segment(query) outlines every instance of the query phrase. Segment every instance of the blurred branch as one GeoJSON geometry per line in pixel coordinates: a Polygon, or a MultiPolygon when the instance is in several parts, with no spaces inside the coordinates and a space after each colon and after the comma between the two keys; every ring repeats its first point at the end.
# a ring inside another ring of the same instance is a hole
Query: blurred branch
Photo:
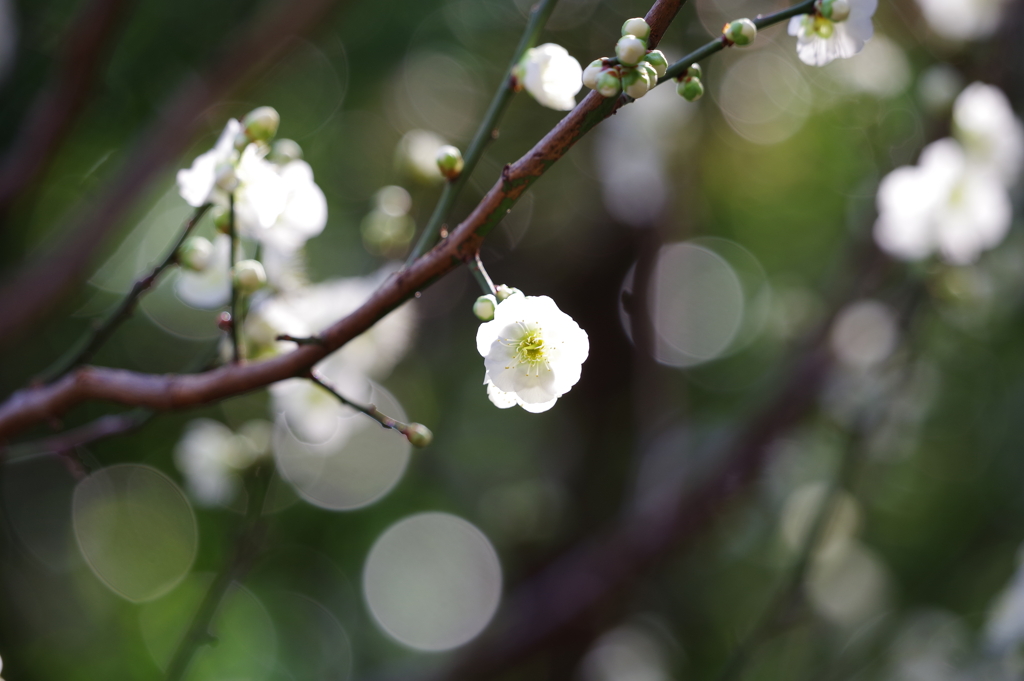
{"type": "Polygon", "coordinates": [[[535,45],[558,0],[542,0],[532,8],[529,20],[504,77],[493,99],[464,156],[464,166],[458,177],[445,183],[442,193],[428,222],[407,259],[407,266],[421,256],[437,241],[440,231],[454,204],[480,159],[487,144],[498,137],[497,125],[518,89],[514,70],[526,51],[535,45]]]}
{"type": "Polygon", "coordinates": [[[88,0],[72,19],[62,42],[64,46],[50,82],[41,90],[27,112],[11,146],[0,160],[0,224],[13,203],[40,178],[83,109],[104,56],[112,51],[110,39],[127,7],[135,0],[88,0]]]}
{"type": "Polygon", "coordinates": [[[235,275],[235,269],[238,253],[238,235],[236,222],[235,203],[234,193],[230,193],[229,198],[229,233],[230,241],[229,274],[231,278],[230,311],[230,335],[232,350],[232,359],[235,364],[239,363],[242,358],[239,335],[241,322],[239,315],[239,293],[237,281],[235,275]]]}
{"type": "Polygon", "coordinates": [[[168,666],[165,678],[169,681],[178,681],[184,677],[195,654],[201,646],[217,642],[209,630],[211,623],[223,599],[232,583],[243,577],[259,554],[261,548],[263,525],[260,521],[273,469],[273,464],[265,462],[250,470],[246,480],[247,510],[230,558],[218,573],[203,599],[168,666]]]}
{"type": "Polygon", "coordinates": [[[144,409],[136,409],[125,413],[106,415],[79,427],[71,429],[56,435],[14,447],[0,447],[0,459],[14,461],[41,455],[61,454],[75,449],[113,436],[125,434],[141,427],[154,416],[154,412],[144,409]]]}
{"type": "Polygon", "coordinates": [[[55,247],[25,265],[0,291],[0,345],[10,342],[47,314],[84,279],[94,259],[138,199],[189,146],[197,132],[202,128],[207,110],[244,82],[269,66],[296,37],[321,27],[328,12],[344,0],[278,0],[270,12],[263,12],[240,30],[226,45],[223,55],[205,74],[189,79],[161,109],[161,115],[142,133],[120,169],[90,205],[76,207],[69,212],[71,223],[55,247]]]}
{"type": "Polygon", "coordinates": [[[139,299],[143,293],[152,287],[162,272],[176,262],[178,251],[200,219],[210,207],[209,203],[195,210],[185,224],[178,238],[166,254],[163,260],[158,264],[144,277],[136,281],[128,294],[111,314],[80,342],[78,349],[73,349],[62,359],[44,373],[42,380],[47,383],[62,376],[75,367],[87,362],[109,338],[119,326],[132,315],[139,299]]]}

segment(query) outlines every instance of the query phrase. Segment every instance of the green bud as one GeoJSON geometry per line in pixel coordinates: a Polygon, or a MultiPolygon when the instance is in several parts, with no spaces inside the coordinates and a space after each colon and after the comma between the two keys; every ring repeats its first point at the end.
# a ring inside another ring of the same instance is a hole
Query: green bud
{"type": "Polygon", "coordinates": [[[641,98],[649,91],[651,84],[646,69],[636,68],[636,69],[627,69],[622,78],[623,91],[632,98],[637,99],[641,98]]]}
{"type": "Polygon", "coordinates": [[[183,267],[187,269],[199,272],[206,270],[210,263],[213,253],[213,245],[209,240],[203,237],[190,237],[180,248],[177,255],[178,262],[183,267]]]}
{"type": "Polygon", "coordinates": [[[583,72],[582,77],[582,81],[585,86],[591,89],[597,89],[597,82],[603,67],[603,62],[600,58],[590,63],[583,72]]]}
{"type": "Polygon", "coordinates": [[[293,140],[284,138],[274,141],[267,159],[272,162],[281,165],[287,164],[292,161],[303,159],[303,153],[299,144],[293,140]]]}
{"type": "Polygon", "coordinates": [[[649,90],[654,88],[657,85],[659,78],[657,71],[654,66],[647,62],[642,62],[637,66],[638,70],[645,70],[647,74],[650,85],[649,90]]]}
{"type": "Polygon", "coordinates": [[[213,218],[216,229],[221,233],[226,234],[230,234],[230,213],[227,208],[218,206],[213,209],[213,218]]]}
{"type": "Polygon", "coordinates": [[[686,75],[687,78],[702,78],[703,75],[701,66],[697,63],[693,63],[687,68],[686,75]]]}
{"type": "Polygon", "coordinates": [[[819,0],[816,4],[818,12],[824,17],[834,22],[841,22],[847,19],[850,14],[850,7],[849,0],[819,0]]]}
{"type": "Polygon", "coordinates": [[[666,58],[660,50],[653,50],[646,55],[643,61],[651,65],[655,70],[658,78],[664,76],[668,68],[668,63],[666,58]]]}
{"type": "Polygon", "coordinates": [[[629,66],[636,66],[643,58],[646,54],[646,45],[642,40],[631,34],[627,34],[620,38],[616,45],[616,55],[622,65],[629,66]]]}
{"type": "Polygon", "coordinates": [[[622,84],[618,71],[615,69],[607,69],[602,71],[597,80],[597,86],[595,90],[604,97],[608,98],[617,96],[621,92],[622,84]]]}
{"type": "Polygon", "coordinates": [[[497,298],[493,295],[487,294],[479,297],[473,304],[473,314],[480,320],[485,322],[490,321],[494,318],[494,314],[497,303],[497,298]]]}
{"type": "Polygon", "coordinates": [[[723,34],[736,45],[741,47],[746,46],[752,43],[756,37],[757,33],[756,25],[748,18],[739,19],[727,24],[723,30],[723,34]]]}
{"type": "Polygon", "coordinates": [[[436,158],[439,170],[443,176],[449,180],[455,180],[461,173],[464,166],[464,161],[459,149],[450,145],[445,145],[439,148],[436,158]]]}
{"type": "Polygon", "coordinates": [[[403,431],[410,443],[417,448],[424,448],[430,445],[434,436],[428,427],[418,423],[410,423],[403,431]]]}
{"type": "Polygon", "coordinates": [[[647,41],[650,34],[650,27],[643,18],[632,18],[624,22],[621,31],[621,36],[632,35],[643,41],[647,41]]]}
{"type": "Polygon", "coordinates": [[[686,78],[677,85],[677,93],[688,101],[695,101],[704,95],[704,90],[703,84],[699,78],[686,78]]]}
{"type": "Polygon", "coordinates": [[[266,273],[262,264],[258,261],[249,259],[240,261],[235,264],[234,271],[234,282],[239,291],[245,294],[250,294],[256,292],[266,284],[266,273]]]}
{"type": "Polygon", "coordinates": [[[500,302],[505,300],[512,295],[521,292],[517,289],[503,284],[496,287],[497,299],[500,302]]]}
{"type": "Polygon", "coordinates": [[[280,117],[275,108],[267,106],[262,106],[248,113],[244,118],[242,122],[243,129],[249,140],[254,141],[260,140],[269,142],[276,134],[280,123],[280,117]]]}

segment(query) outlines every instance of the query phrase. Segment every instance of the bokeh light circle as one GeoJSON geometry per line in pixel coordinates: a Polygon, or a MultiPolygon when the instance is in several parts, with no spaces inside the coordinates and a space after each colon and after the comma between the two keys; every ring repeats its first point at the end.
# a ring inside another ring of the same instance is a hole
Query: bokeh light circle
{"type": "Polygon", "coordinates": [[[367,604],[377,623],[394,639],[412,648],[427,651],[442,651],[457,647],[476,637],[489,623],[498,605],[502,586],[502,576],[498,557],[491,543],[475,526],[460,518],[446,513],[428,512],[406,518],[393,525],[378,538],[368,555],[363,574],[363,589],[367,604]]]}
{"type": "Polygon", "coordinates": [[[72,502],[72,514],[74,533],[83,556],[95,575],[112,590],[128,600],[135,602],[152,600],[169,591],[186,576],[192,565],[198,545],[198,535],[194,513],[184,493],[164,474],[150,467],[136,464],[123,464],[101,469],[79,482],[75,489],[72,502]]]}
{"type": "MultiPolygon", "coordinates": [[[[331,510],[350,510],[366,506],[378,500],[394,487],[402,476],[408,463],[411,447],[407,439],[397,431],[383,428],[373,418],[354,412],[341,420],[341,424],[326,441],[317,443],[302,440],[288,424],[283,415],[279,416],[275,424],[273,440],[274,455],[279,473],[309,503],[331,510]]],[[[386,414],[402,421],[408,420],[396,399],[379,386],[373,386],[369,401],[386,414]]]]}
{"type": "Polygon", "coordinates": [[[769,145],[783,142],[801,129],[811,112],[812,96],[810,87],[796,67],[787,59],[767,51],[741,57],[727,71],[717,94],[717,102],[728,123],[739,135],[756,144],[769,145]]]}

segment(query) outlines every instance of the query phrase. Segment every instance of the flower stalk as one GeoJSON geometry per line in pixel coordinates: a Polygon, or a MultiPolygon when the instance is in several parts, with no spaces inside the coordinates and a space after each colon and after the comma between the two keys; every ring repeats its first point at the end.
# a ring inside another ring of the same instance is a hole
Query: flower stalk
{"type": "Polygon", "coordinates": [[[468,264],[471,272],[481,288],[484,295],[497,295],[497,290],[483,265],[480,255],[478,250],[473,259],[468,264]]]}
{"type": "Polygon", "coordinates": [[[384,428],[396,430],[406,437],[415,447],[426,447],[432,439],[431,431],[421,424],[415,423],[407,424],[385,414],[373,405],[363,405],[346,397],[311,371],[305,377],[327,391],[342,403],[368,416],[376,421],[384,428]]]}

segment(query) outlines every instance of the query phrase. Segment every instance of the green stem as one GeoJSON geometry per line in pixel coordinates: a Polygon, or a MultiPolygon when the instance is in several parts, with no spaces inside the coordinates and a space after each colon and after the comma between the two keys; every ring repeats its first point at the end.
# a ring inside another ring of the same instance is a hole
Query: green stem
{"type": "Polygon", "coordinates": [[[238,238],[236,225],[235,204],[234,196],[232,192],[229,196],[229,232],[230,238],[229,275],[231,279],[231,290],[230,309],[231,321],[230,325],[233,363],[238,363],[241,359],[239,336],[241,321],[238,316],[239,308],[239,293],[234,274],[237,257],[238,238]]]}
{"type": "MultiPolygon", "coordinates": [[[[724,49],[732,44],[724,36],[720,36],[680,59],[669,67],[664,75],[657,81],[660,84],[684,74],[689,66],[706,58],[711,55],[724,49]]],[[[784,10],[768,15],[756,17],[753,22],[759,30],[799,15],[812,13],[814,10],[815,0],[803,0],[805,1],[784,10]]]]}
{"type": "Polygon", "coordinates": [[[464,155],[464,167],[458,177],[446,183],[433,213],[406,261],[406,267],[434,245],[455,201],[467,183],[487,144],[498,137],[497,125],[516,92],[516,82],[514,70],[527,50],[535,44],[545,23],[553,11],[557,0],[543,0],[533,9],[523,34],[500,86],[494,96],[484,117],[464,155]]]}
{"type": "Polygon", "coordinates": [[[480,286],[483,293],[497,296],[497,291],[481,260],[479,252],[477,252],[474,258],[469,264],[470,270],[480,286]]]}
{"type": "Polygon", "coordinates": [[[306,377],[311,381],[327,391],[342,403],[372,418],[386,428],[395,430],[408,437],[410,426],[387,415],[380,411],[373,405],[363,405],[344,396],[318,376],[311,372],[306,377]]]}
{"type": "Polygon", "coordinates": [[[246,515],[236,541],[232,555],[215,577],[195,614],[191,623],[168,666],[166,676],[166,681],[180,681],[184,676],[198,648],[215,640],[208,629],[225,595],[233,582],[239,579],[247,572],[260,550],[262,524],[260,522],[273,467],[271,463],[265,462],[252,469],[246,477],[246,489],[248,496],[246,515]]]}
{"type": "Polygon", "coordinates": [[[178,251],[200,219],[210,207],[210,204],[205,204],[195,210],[191,216],[185,223],[178,238],[159,263],[144,277],[136,281],[128,294],[111,314],[80,341],[77,347],[68,353],[44,373],[42,381],[49,382],[61,377],[74,368],[89,361],[121,324],[131,316],[141,295],[154,285],[161,273],[176,262],[178,251]]]}

